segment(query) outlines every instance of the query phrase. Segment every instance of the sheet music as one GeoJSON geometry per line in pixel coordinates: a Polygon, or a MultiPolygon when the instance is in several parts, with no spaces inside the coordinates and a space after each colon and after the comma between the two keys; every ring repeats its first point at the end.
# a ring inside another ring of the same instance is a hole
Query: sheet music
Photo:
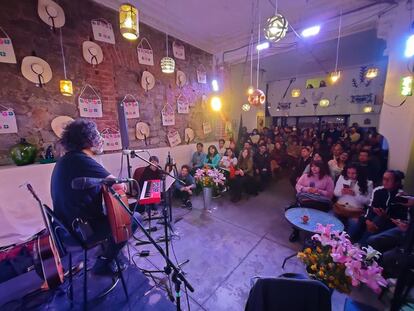
{"type": "Polygon", "coordinates": [[[165,186],[166,191],[169,190],[170,187],[174,184],[175,180],[175,179],[168,175],[167,174],[165,180],[166,186],[165,184],[166,188],[165,186]]]}

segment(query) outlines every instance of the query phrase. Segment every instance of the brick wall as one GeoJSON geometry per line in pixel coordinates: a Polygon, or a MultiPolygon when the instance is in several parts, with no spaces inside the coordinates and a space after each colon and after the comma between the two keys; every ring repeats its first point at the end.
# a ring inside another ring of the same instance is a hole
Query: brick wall
{"type": "MultiPolygon", "coordinates": [[[[183,140],[184,130],[187,126],[194,128],[198,141],[213,139],[213,134],[205,138],[201,126],[203,120],[211,120],[215,118],[201,102],[201,95],[210,93],[209,84],[198,84],[195,70],[202,63],[208,70],[212,68],[212,56],[208,53],[184,43],[186,56],[186,60],[176,60],[176,68],[185,72],[187,76],[187,84],[182,90],[178,89],[175,82],[175,74],[167,75],[162,73],[159,64],[161,59],[165,54],[165,34],[140,23],[140,38],[146,37],[151,44],[154,52],[154,66],[140,65],[137,60],[136,47],[139,41],[131,42],[123,39],[119,32],[117,12],[89,0],[55,0],[64,8],[67,23],[62,27],[68,77],[74,83],[74,96],[68,97],[62,96],[59,91],[59,80],[63,78],[63,66],[60,50],[59,31],[53,32],[37,15],[37,0],[24,0],[14,1],[0,0],[0,25],[8,34],[12,40],[18,64],[8,64],[0,63],[0,104],[13,108],[16,112],[19,134],[0,134],[0,164],[9,164],[8,151],[22,136],[39,146],[44,146],[54,143],[57,139],[51,129],[50,122],[58,115],[68,115],[74,118],[79,116],[77,105],[78,94],[85,83],[92,85],[98,92],[101,97],[103,105],[103,117],[95,120],[101,130],[107,127],[118,128],[116,106],[126,94],[133,94],[140,103],[140,119],[128,120],[131,147],[136,148],[144,147],[144,142],[136,140],[133,130],[137,121],[149,122],[151,132],[147,148],[167,146],[166,134],[168,129],[162,126],[160,112],[165,103],[165,97],[175,107],[175,98],[181,92],[197,105],[190,109],[190,115],[176,114],[176,124],[174,128],[178,130],[183,140]],[[91,19],[103,18],[112,23],[115,34],[116,45],[98,42],[104,53],[104,61],[95,69],[82,58],[82,42],[92,37],[91,19]],[[23,57],[31,55],[33,51],[50,64],[53,72],[53,79],[43,88],[38,88],[21,75],[20,67],[23,57]],[[140,86],[140,76],[146,68],[155,76],[156,82],[155,88],[146,93],[140,86]]],[[[169,42],[171,52],[174,39],[170,37],[169,42]]],[[[207,79],[211,79],[211,73],[207,72],[207,79]]]]}

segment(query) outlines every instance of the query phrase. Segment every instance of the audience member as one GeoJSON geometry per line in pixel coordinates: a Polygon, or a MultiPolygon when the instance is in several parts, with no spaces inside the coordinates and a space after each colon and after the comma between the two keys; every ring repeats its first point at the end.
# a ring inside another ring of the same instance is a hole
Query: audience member
{"type": "Polygon", "coordinates": [[[189,166],[185,165],[181,166],[181,171],[177,178],[182,182],[177,181],[175,182],[176,196],[181,199],[182,203],[182,206],[187,208],[190,209],[192,208],[192,204],[190,199],[192,195],[193,191],[196,187],[195,181],[193,176],[190,174],[190,170],[189,166]]]}
{"type": "Polygon", "coordinates": [[[335,182],[341,174],[344,168],[347,164],[348,158],[349,157],[347,152],[343,152],[337,157],[335,157],[328,162],[328,164],[330,171],[331,177],[332,177],[335,182]]]}
{"type": "Polygon", "coordinates": [[[310,156],[310,148],[306,146],[305,146],[301,148],[300,154],[300,158],[293,167],[292,169],[292,173],[290,178],[290,182],[294,188],[298,180],[302,175],[306,167],[310,163],[312,159],[310,156]]]}
{"type": "Polygon", "coordinates": [[[196,170],[203,167],[206,155],[203,151],[203,144],[201,143],[197,143],[196,147],[197,149],[197,151],[193,153],[192,159],[191,161],[192,169],[192,173],[194,174],[196,170]]]}
{"type": "Polygon", "coordinates": [[[218,152],[222,158],[222,156],[224,156],[225,151],[226,153],[225,140],[223,139],[219,139],[219,143],[218,152]]]}
{"type": "Polygon", "coordinates": [[[270,154],[270,162],[272,174],[275,178],[281,169],[286,163],[286,153],[282,144],[282,143],[277,141],[275,144],[273,151],[270,154]]]}
{"type": "Polygon", "coordinates": [[[241,153],[238,160],[238,166],[235,171],[235,175],[233,179],[230,179],[230,185],[231,201],[236,202],[240,200],[243,191],[249,194],[257,195],[257,189],[256,184],[254,180],[253,173],[253,162],[251,154],[249,149],[245,148],[241,153]]]}
{"type": "Polygon", "coordinates": [[[204,165],[207,166],[211,168],[217,168],[219,164],[221,158],[216,147],[217,146],[211,145],[208,148],[208,152],[205,158],[204,159],[204,165]]]}
{"type": "Polygon", "coordinates": [[[259,147],[259,151],[254,156],[254,170],[255,174],[258,178],[259,182],[258,186],[259,190],[263,190],[266,185],[270,180],[271,174],[270,160],[270,156],[267,150],[267,148],[265,144],[261,144],[259,147]]]}
{"type": "Polygon", "coordinates": [[[231,167],[235,168],[237,165],[237,159],[234,154],[233,150],[231,148],[227,148],[224,156],[221,158],[220,163],[220,167],[225,169],[230,170],[231,167]]]}
{"type": "Polygon", "coordinates": [[[376,186],[380,184],[380,169],[376,164],[375,162],[370,160],[370,156],[369,151],[365,150],[361,150],[359,153],[357,164],[359,165],[368,179],[373,181],[375,187],[376,186]]]}

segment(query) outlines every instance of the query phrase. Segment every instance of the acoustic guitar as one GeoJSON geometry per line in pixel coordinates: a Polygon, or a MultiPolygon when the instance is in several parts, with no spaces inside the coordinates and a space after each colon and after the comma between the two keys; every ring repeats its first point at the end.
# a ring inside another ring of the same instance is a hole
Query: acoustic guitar
{"type": "Polygon", "coordinates": [[[40,208],[42,217],[48,234],[39,235],[35,244],[35,249],[37,253],[40,263],[43,276],[45,283],[43,287],[45,289],[52,289],[57,287],[63,283],[64,277],[63,267],[61,261],[58,251],[56,247],[56,238],[52,227],[48,220],[47,216],[42,203],[40,199],[35,192],[33,188],[30,184],[26,184],[27,188],[32,195],[38,203],[40,208]]]}

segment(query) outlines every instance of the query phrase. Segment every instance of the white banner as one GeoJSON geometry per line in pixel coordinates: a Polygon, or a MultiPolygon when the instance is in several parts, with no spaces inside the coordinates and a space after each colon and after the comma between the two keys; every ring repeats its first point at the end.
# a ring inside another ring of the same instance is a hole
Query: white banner
{"type": "Polygon", "coordinates": [[[101,134],[104,141],[103,148],[104,151],[112,151],[121,150],[122,148],[122,144],[120,132],[116,130],[104,129],[101,134]]]}
{"type": "Polygon", "coordinates": [[[17,133],[18,131],[16,119],[16,116],[13,110],[14,109],[9,108],[8,109],[0,112],[0,134],[2,134],[17,133]]]}
{"type": "Polygon", "coordinates": [[[154,64],[154,60],[153,51],[151,46],[147,39],[145,37],[143,38],[142,38],[137,47],[138,60],[139,64],[153,66],[154,64]],[[144,48],[144,43],[146,43],[148,47],[149,48],[144,48]]]}
{"type": "Polygon", "coordinates": [[[96,19],[98,20],[93,20],[91,21],[93,34],[96,41],[100,41],[112,44],[115,44],[115,39],[112,24],[107,21],[103,19],[96,19]]]}
{"type": "Polygon", "coordinates": [[[166,104],[162,110],[161,112],[162,116],[162,122],[163,126],[170,126],[175,125],[175,116],[174,109],[168,104],[166,104]]]}
{"type": "Polygon", "coordinates": [[[177,110],[179,114],[188,114],[189,112],[189,103],[184,95],[179,95],[177,99],[177,110]]]}
{"type": "Polygon", "coordinates": [[[101,118],[103,114],[102,109],[102,102],[99,96],[95,90],[94,91],[93,87],[88,84],[86,84],[82,89],[80,94],[78,98],[78,107],[80,112],[80,116],[82,117],[93,118],[101,118]],[[89,89],[93,92],[92,97],[84,98],[83,97],[84,94],[87,89],[89,89]]]}
{"type": "Polygon", "coordinates": [[[212,132],[212,130],[211,123],[209,122],[203,122],[203,130],[204,134],[208,134],[212,132]]]}
{"type": "Polygon", "coordinates": [[[174,147],[180,144],[181,144],[181,138],[177,130],[171,130],[173,131],[169,131],[167,135],[168,140],[171,147],[174,147]]]}
{"type": "Polygon", "coordinates": [[[173,43],[173,53],[174,57],[178,59],[185,60],[185,49],[184,45],[181,44],[175,41],[173,43]]]}
{"type": "Polygon", "coordinates": [[[12,43],[11,39],[9,37],[5,31],[0,27],[0,62],[5,63],[17,63],[12,43]],[[2,33],[4,34],[2,36],[1,32],[2,33]]]}

